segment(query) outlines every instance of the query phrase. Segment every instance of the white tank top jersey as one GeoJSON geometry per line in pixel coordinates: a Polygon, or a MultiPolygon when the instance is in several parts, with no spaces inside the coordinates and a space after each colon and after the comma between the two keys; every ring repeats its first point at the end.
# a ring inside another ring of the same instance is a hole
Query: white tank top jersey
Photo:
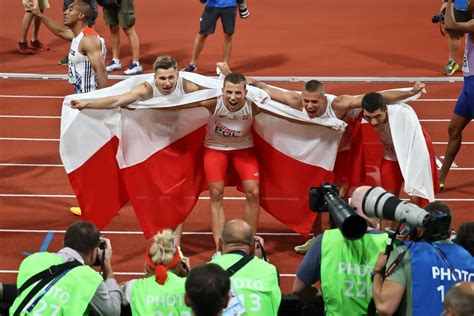
{"type": "Polygon", "coordinates": [[[79,52],[79,44],[85,34],[88,35],[97,35],[101,43],[102,55],[103,60],[105,60],[106,50],[104,39],[99,36],[93,29],[85,28],[80,34],[73,39],[71,45],[68,57],[68,79],[69,83],[73,84],[75,93],[85,93],[96,90],[97,86],[97,79],[96,74],[87,56],[83,55],[79,52]]]}
{"type": "Polygon", "coordinates": [[[392,161],[398,161],[397,159],[395,150],[391,133],[389,122],[384,123],[377,126],[375,126],[375,128],[378,133],[380,138],[383,145],[383,159],[384,159],[392,161]]]}
{"type": "Polygon", "coordinates": [[[154,97],[167,96],[181,96],[185,94],[184,88],[183,85],[183,78],[179,75],[176,85],[175,90],[170,94],[169,95],[165,95],[160,92],[156,86],[155,82],[155,78],[153,77],[146,81],[152,87],[153,91],[153,99],[154,97]]]}
{"type": "Polygon", "coordinates": [[[254,146],[251,128],[253,120],[252,111],[252,103],[247,100],[244,106],[239,110],[235,112],[230,112],[225,106],[221,95],[217,100],[216,108],[214,114],[210,116],[207,128],[207,132],[205,137],[204,146],[208,148],[219,150],[235,150],[249,148],[254,146]]]}
{"type": "MultiPolygon", "coordinates": [[[[348,124],[341,138],[338,149],[338,152],[350,149],[351,141],[352,127],[348,124]]],[[[334,118],[338,119],[337,115],[336,115],[332,106],[333,101],[336,97],[335,95],[327,94],[324,95],[327,97],[327,107],[325,112],[319,117],[322,118],[334,118]]],[[[345,115],[347,116],[344,118],[344,122],[348,116],[348,114],[345,115]]],[[[345,122],[348,123],[350,122],[345,122]]]]}

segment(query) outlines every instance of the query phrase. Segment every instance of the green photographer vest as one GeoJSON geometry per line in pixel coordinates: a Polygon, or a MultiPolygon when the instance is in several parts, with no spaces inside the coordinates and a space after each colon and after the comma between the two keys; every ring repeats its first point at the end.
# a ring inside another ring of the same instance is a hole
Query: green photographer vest
{"type": "Polygon", "coordinates": [[[186,278],[177,277],[173,272],[167,272],[168,276],[164,285],[161,285],[157,283],[154,276],[135,280],[132,286],[131,293],[131,307],[133,315],[172,315],[191,316],[191,310],[185,303],[184,297],[185,291],[185,284],[186,278]]]}
{"type": "Polygon", "coordinates": [[[367,315],[367,307],[371,299],[371,273],[380,252],[384,251],[388,237],[386,233],[374,234],[366,233],[363,237],[358,240],[346,240],[339,229],[331,229],[324,232],[322,240],[321,255],[321,280],[322,292],[326,311],[326,315],[367,315]]]}
{"type": "MultiPolygon", "coordinates": [[[[39,315],[83,315],[88,313],[88,306],[93,297],[97,289],[103,280],[100,274],[87,265],[82,265],[70,270],[53,285],[39,301],[30,313],[22,312],[21,315],[26,315],[30,314],[39,315]]],[[[36,274],[52,266],[64,263],[65,261],[57,255],[53,253],[42,252],[36,253],[24,259],[19,269],[17,280],[17,287],[19,288],[30,278],[36,274]]],[[[27,294],[33,289],[34,284],[24,291],[15,300],[10,310],[10,314],[14,313],[27,294]]],[[[40,293],[41,289],[31,301],[33,302],[40,293]]]]}
{"type": "MultiPolygon", "coordinates": [[[[272,265],[258,258],[255,257],[234,274],[231,278],[231,283],[233,288],[239,296],[245,308],[245,313],[242,315],[277,315],[279,306],[281,301],[281,293],[278,282],[278,275],[275,266],[272,265]]],[[[226,270],[242,258],[242,255],[230,253],[221,256],[211,261],[226,270]]]]}

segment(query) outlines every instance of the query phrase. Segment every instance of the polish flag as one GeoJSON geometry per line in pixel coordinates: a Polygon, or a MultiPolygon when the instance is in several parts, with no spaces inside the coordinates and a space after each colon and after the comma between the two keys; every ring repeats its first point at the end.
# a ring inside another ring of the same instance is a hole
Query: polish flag
{"type": "MultiPolygon", "coordinates": [[[[415,112],[409,105],[402,103],[388,105],[388,117],[394,145],[398,161],[404,180],[404,190],[408,195],[420,197],[425,200],[424,204],[435,199],[435,194],[439,192],[439,185],[434,151],[430,136],[421,126],[415,112]]],[[[351,184],[352,188],[362,185],[381,186],[380,171],[383,155],[383,147],[377,132],[368,122],[364,120],[361,114],[354,126],[351,150],[351,163],[352,167],[351,184]]]]}
{"type": "MultiPolygon", "coordinates": [[[[161,229],[175,227],[185,219],[192,210],[201,192],[207,188],[203,167],[203,143],[209,112],[203,108],[181,109],[181,105],[214,97],[221,94],[222,81],[194,74],[180,73],[184,78],[207,88],[181,97],[161,97],[135,103],[128,109],[78,111],[70,108],[70,100],[96,98],[124,93],[153,75],[146,75],[133,77],[108,88],[81,95],[67,96],[64,102],[61,136],[61,156],[85,219],[93,221],[102,229],[128,200],[132,204],[144,234],[148,238],[161,229]]],[[[309,210],[308,193],[309,187],[331,179],[338,143],[345,125],[342,121],[331,119],[309,119],[306,114],[273,101],[262,91],[250,86],[248,98],[264,109],[292,120],[261,113],[254,118],[255,143],[260,164],[261,175],[261,206],[283,223],[297,232],[307,235],[310,231],[315,215],[309,210]]]]}

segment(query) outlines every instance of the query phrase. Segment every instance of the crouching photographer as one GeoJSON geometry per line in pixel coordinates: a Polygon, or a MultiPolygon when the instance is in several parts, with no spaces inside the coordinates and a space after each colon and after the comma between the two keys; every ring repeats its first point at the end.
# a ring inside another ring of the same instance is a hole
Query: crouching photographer
{"type": "Polygon", "coordinates": [[[40,314],[45,315],[81,315],[95,312],[101,315],[119,315],[121,307],[121,290],[115,279],[111,264],[112,250],[110,240],[100,237],[100,233],[93,223],[81,221],[69,226],[64,237],[64,247],[56,253],[39,252],[29,256],[23,260],[20,266],[17,279],[18,295],[10,309],[10,315],[40,314]],[[90,268],[95,263],[102,266],[103,275],[90,268]]]}
{"type": "Polygon", "coordinates": [[[361,187],[354,192],[351,201],[351,205],[371,216],[396,221],[404,225],[406,233],[411,233],[412,241],[406,242],[390,251],[380,254],[374,267],[372,293],[376,308],[380,315],[391,315],[397,312],[398,315],[439,315],[443,310],[444,296],[453,285],[461,281],[474,281],[474,263],[473,258],[465,249],[449,240],[451,229],[451,213],[449,208],[446,204],[439,202],[432,202],[422,209],[415,205],[401,200],[381,188],[361,187]]]}
{"type": "MultiPolygon", "coordinates": [[[[386,247],[388,235],[377,230],[378,220],[366,216],[363,212],[353,209],[339,197],[337,188],[326,183],[319,187],[310,188],[310,208],[315,212],[329,211],[331,221],[337,228],[327,230],[322,234],[317,236],[314,242],[300,264],[293,286],[293,293],[299,297],[307,304],[320,304],[321,297],[317,288],[312,285],[316,282],[320,281],[326,315],[365,315],[371,296],[371,274],[378,255],[386,247]]],[[[324,315],[322,310],[318,315],[324,315]]]]}

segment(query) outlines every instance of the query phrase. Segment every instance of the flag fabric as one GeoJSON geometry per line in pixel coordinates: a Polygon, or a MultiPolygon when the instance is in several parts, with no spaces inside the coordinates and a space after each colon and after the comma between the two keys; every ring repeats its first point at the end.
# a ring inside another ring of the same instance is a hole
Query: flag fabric
{"type": "MultiPolygon", "coordinates": [[[[144,234],[148,238],[161,229],[173,227],[184,221],[193,208],[200,193],[206,188],[203,166],[203,143],[206,125],[210,115],[207,109],[199,108],[183,109],[183,105],[215,97],[221,95],[222,81],[190,73],[179,73],[186,79],[206,88],[180,97],[160,97],[134,103],[127,109],[101,110],[75,110],[70,107],[70,100],[98,98],[128,92],[136,85],[148,80],[153,75],[141,75],[123,81],[111,87],[84,94],[67,96],[63,104],[60,151],[65,168],[78,199],[84,218],[98,224],[99,229],[104,227],[128,200],[132,205],[144,234]]],[[[264,110],[276,115],[262,113],[255,116],[254,123],[254,135],[261,171],[261,205],[277,219],[301,234],[309,234],[315,215],[308,208],[308,188],[331,178],[338,144],[346,123],[335,119],[309,119],[305,113],[269,99],[265,92],[254,87],[249,87],[248,98],[264,110]]]]}
{"type": "MultiPolygon", "coordinates": [[[[415,112],[409,105],[402,103],[387,105],[389,124],[397,158],[404,180],[404,190],[408,195],[420,197],[429,201],[434,201],[439,186],[434,152],[430,137],[422,128],[415,112]]],[[[383,147],[377,132],[368,122],[364,120],[361,113],[353,128],[353,133],[351,149],[352,164],[351,183],[352,189],[364,184],[374,186],[381,186],[380,171],[383,154],[383,147]]]]}

